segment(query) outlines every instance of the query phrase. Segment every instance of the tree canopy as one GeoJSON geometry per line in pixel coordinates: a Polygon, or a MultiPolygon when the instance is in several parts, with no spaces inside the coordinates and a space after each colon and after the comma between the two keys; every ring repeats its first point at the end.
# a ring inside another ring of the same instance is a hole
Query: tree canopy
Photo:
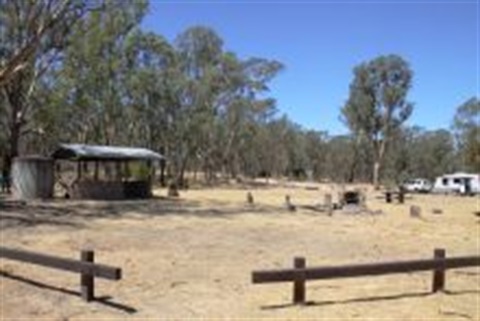
{"type": "Polygon", "coordinates": [[[393,132],[407,120],[413,109],[413,104],[407,100],[408,89],[411,89],[413,73],[408,64],[402,57],[394,55],[380,56],[372,60],[358,65],[354,70],[354,78],[350,86],[350,95],[345,105],[342,109],[342,115],[345,122],[355,136],[360,137],[365,137],[372,146],[374,153],[373,182],[378,188],[380,171],[388,144],[392,137],[393,132]]]}
{"type": "Polygon", "coordinates": [[[462,166],[464,170],[469,170],[475,172],[480,172],[480,100],[476,97],[472,97],[458,107],[453,122],[453,127],[456,137],[462,161],[462,166]]]}
{"type": "Polygon", "coordinates": [[[413,82],[413,72],[408,62],[398,55],[380,56],[354,67],[348,99],[340,110],[341,118],[350,130],[348,135],[332,136],[322,130],[307,130],[278,111],[276,101],[270,91],[272,80],[288,70],[281,62],[266,57],[242,56],[225,48],[225,40],[212,28],[200,25],[187,28],[171,41],[159,34],[142,30],[140,24],[148,9],[148,1],[20,1],[0,0],[0,116],[0,123],[4,129],[0,134],[1,167],[9,168],[14,157],[23,154],[48,154],[60,142],[140,146],[153,149],[168,156],[168,177],[182,186],[188,173],[195,177],[202,173],[208,183],[222,177],[227,178],[284,176],[299,179],[311,179],[350,182],[397,182],[412,176],[431,178],[446,172],[461,169],[479,172],[479,103],[476,97],[459,106],[451,130],[441,129],[430,131],[406,124],[414,107],[407,97],[413,82]]]}

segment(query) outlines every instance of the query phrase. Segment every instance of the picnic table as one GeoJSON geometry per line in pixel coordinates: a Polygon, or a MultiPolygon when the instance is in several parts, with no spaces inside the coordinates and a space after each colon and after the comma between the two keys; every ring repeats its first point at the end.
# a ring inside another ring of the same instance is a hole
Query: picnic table
{"type": "Polygon", "coordinates": [[[392,198],[396,196],[397,199],[400,204],[404,203],[405,197],[405,191],[403,188],[399,188],[399,190],[387,190],[384,192],[385,196],[385,199],[386,203],[392,203],[392,198]]]}

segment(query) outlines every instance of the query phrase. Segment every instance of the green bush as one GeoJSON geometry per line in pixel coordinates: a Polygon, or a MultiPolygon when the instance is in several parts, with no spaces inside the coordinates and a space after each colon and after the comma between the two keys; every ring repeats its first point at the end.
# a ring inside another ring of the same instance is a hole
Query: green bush
{"type": "Polygon", "coordinates": [[[149,166],[144,162],[134,162],[129,164],[129,173],[128,177],[134,180],[146,180],[150,177],[150,173],[149,166]]]}

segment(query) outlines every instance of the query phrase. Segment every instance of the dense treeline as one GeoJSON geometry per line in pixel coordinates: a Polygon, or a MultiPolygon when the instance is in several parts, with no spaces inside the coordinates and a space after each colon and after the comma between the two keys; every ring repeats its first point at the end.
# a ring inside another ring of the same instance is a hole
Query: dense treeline
{"type": "Polygon", "coordinates": [[[168,157],[168,169],[171,179],[182,182],[186,172],[202,173],[209,182],[219,177],[258,176],[282,176],[351,182],[356,181],[398,181],[411,176],[432,178],[442,173],[460,169],[480,172],[479,102],[476,97],[464,103],[452,117],[452,128],[430,131],[404,125],[414,107],[407,97],[413,81],[413,73],[406,61],[395,55],[378,57],[355,67],[349,97],[339,114],[352,134],[344,136],[331,136],[325,132],[306,130],[278,113],[274,97],[269,97],[269,82],[285,69],[281,62],[259,57],[241,57],[225,49],[223,40],[213,29],[196,25],[180,33],[172,43],[160,35],[142,30],[139,25],[148,8],[148,3],[140,1],[16,1],[0,0],[0,124],[0,154],[3,168],[9,168],[14,157],[21,154],[48,154],[59,142],[143,146],[161,152],[168,157]]]}

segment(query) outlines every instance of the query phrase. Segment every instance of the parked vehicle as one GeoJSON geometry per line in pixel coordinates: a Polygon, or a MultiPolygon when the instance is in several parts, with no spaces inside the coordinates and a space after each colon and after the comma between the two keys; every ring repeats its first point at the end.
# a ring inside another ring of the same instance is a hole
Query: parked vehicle
{"type": "Polygon", "coordinates": [[[443,175],[436,178],[432,191],[438,193],[452,193],[469,194],[480,193],[480,174],[475,174],[463,173],[459,172],[453,174],[443,175]]]}
{"type": "Polygon", "coordinates": [[[430,181],[426,179],[420,178],[415,178],[417,179],[412,179],[408,180],[403,184],[403,188],[408,192],[412,192],[427,193],[432,189],[432,185],[430,181]]]}

